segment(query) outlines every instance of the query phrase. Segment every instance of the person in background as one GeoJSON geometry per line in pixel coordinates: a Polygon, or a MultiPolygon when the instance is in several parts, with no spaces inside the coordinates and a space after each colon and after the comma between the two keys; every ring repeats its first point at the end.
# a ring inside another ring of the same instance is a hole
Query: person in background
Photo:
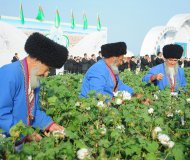
{"type": "Polygon", "coordinates": [[[102,59],[102,55],[100,50],[98,54],[100,55],[97,57],[97,61],[101,60],[102,59]]]}
{"type": "MultiPolygon", "coordinates": [[[[40,77],[44,77],[48,75],[50,68],[61,68],[67,59],[68,55],[68,50],[64,46],[60,45],[41,34],[37,32],[29,36],[25,44],[25,51],[29,55],[22,60],[4,66],[0,68],[0,117],[0,127],[5,135],[7,136],[11,135],[9,134],[10,128],[17,124],[21,120],[25,125],[30,126],[41,129],[42,132],[49,131],[51,132],[65,129],[63,127],[53,121],[44,111],[40,110],[40,102],[39,104],[40,96],[40,77]]],[[[38,133],[34,132],[33,134],[21,138],[21,143],[26,140],[28,141],[33,140],[38,141],[42,139],[42,138],[38,133]]]]}
{"type": "Polygon", "coordinates": [[[158,52],[157,55],[155,62],[156,66],[157,65],[164,63],[164,59],[163,54],[162,52],[158,52]]]}
{"type": "Polygon", "coordinates": [[[114,92],[121,91],[126,91],[130,93],[131,95],[134,93],[133,89],[122,82],[119,77],[119,72],[118,68],[123,62],[124,55],[125,55],[127,51],[127,47],[125,43],[123,42],[116,42],[118,43],[114,43],[106,44],[101,46],[101,51],[102,55],[104,58],[93,65],[87,72],[84,77],[82,86],[81,88],[80,97],[88,97],[88,93],[92,90],[96,91],[96,93],[100,93],[104,95],[108,95],[112,99],[114,95],[114,92]]]}
{"type": "Polygon", "coordinates": [[[149,57],[149,55],[145,55],[141,60],[141,71],[143,71],[147,70],[148,67],[149,69],[150,61],[151,61],[149,57]]]}
{"type": "Polygon", "coordinates": [[[127,60],[127,57],[124,57],[123,59],[123,63],[118,67],[120,72],[124,72],[125,69],[128,69],[128,66],[129,64],[127,60]]]}
{"type": "Polygon", "coordinates": [[[84,57],[82,60],[82,70],[83,74],[85,74],[89,67],[89,61],[86,53],[85,52],[84,57]]]}
{"type": "Polygon", "coordinates": [[[165,59],[166,59],[164,63],[158,65],[150,69],[150,71],[144,76],[142,80],[143,82],[152,83],[157,86],[158,86],[160,90],[162,90],[169,86],[171,90],[172,93],[180,87],[184,87],[186,85],[186,81],[183,69],[179,67],[178,62],[178,61],[182,56],[183,52],[183,48],[179,45],[175,44],[170,44],[163,47],[163,55],[165,59]]]}
{"type": "Polygon", "coordinates": [[[137,65],[137,61],[134,56],[132,56],[130,62],[130,70],[134,72],[136,71],[137,65]]]}
{"type": "Polygon", "coordinates": [[[18,53],[15,53],[15,54],[12,60],[11,61],[12,63],[18,61],[19,59],[18,53]]]}
{"type": "Polygon", "coordinates": [[[96,58],[95,54],[92,54],[91,57],[89,64],[90,64],[89,68],[94,64],[96,63],[96,58]]]}

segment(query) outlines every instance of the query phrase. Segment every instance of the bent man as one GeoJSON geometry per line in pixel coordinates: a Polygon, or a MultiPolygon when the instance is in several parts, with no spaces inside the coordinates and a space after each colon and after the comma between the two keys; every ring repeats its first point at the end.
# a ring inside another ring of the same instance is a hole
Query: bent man
{"type": "Polygon", "coordinates": [[[147,75],[144,76],[142,80],[144,82],[150,83],[154,83],[154,85],[158,86],[160,90],[162,90],[166,87],[169,86],[171,90],[172,93],[180,87],[184,87],[186,85],[186,81],[184,73],[184,70],[178,66],[178,59],[180,59],[181,58],[183,53],[183,49],[180,45],[174,44],[170,44],[163,47],[163,55],[165,59],[165,62],[154,67],[150,69],[150,70],[147,75]]]}
{"type": "Polygon", "coordinates": [[[114,43],[106,44],[101,46],[101,53],[103,57],[104,58],[100,60],[92,66],[90,67],[85,76],[83,82],[80,95],[82,97],[87,97],[89,92],[89,91],[93,90],[97,92],[95,93],[100,93],[105,95],[109,95],[111,99],[114,95],[114,92],[121,91],[126,91],[130,93],[131,94],[133,94],[133,89],[122,82],[119,77],[119,72],[118,68],[123,62],[124,55],[126,54],[127,48],[126,44],[123,42],[117,42],[119,43],[114,43]]]}
{"type": "MultiPolygon", "coordinates": [[[[25,44],[25,50],[28,54],[28,56],[22,60],[18,61],[14,63],[3,66],[0,70],[0,127],[4,132],[8,136],[11,127],[15,125],[21,120],[26,125],[31,126],[35,128],[39,128],[43,131],[48,131],[63,130],[63,127],[53,122],[53,120],[42,111],[40,109],[39,99],[40,97],[40,85],[39,78],[48,75],[50,67],[55,68],[61,68],[67,59],[68,54],[68,50],[63,46],[58,44],[44,36],[38,33],[34,33],[30,35],[25,44]]],[[[33,134],[29,137],[37,141],[41,139],[40,135],[36,133],[33,134]]]]}

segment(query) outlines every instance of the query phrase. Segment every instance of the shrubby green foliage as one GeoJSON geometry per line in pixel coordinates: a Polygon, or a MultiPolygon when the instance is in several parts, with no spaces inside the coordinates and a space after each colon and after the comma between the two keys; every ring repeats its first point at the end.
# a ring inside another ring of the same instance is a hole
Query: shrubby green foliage
{"type": "MultiPolygon", "coordinates": [[[[39,142],[33,142],[24,144],[23,149],[20,153],[16,153],[13,146],[14,142],[12,137],[5,139],[0,137],[1,145],[0,150],[2,154],[0,158],[5,157],[8,159],[34,159],[38,160],[57,159],[66,159],[71,160],[79,158],[79,149],[87,149],[86,159],[95,159],[104,160],[120,159],[143,160],[158,160],[162,159],[169,160],[184,160],[190,158],[190,104],[188,100],[190,97],[190,71],[186,70],[187,84],[186,93],[182,89],[180,94],[176,96],[171,96],[169,89],[159,92],[157,87],[153,86],[147,86],[140,81],[144,73],[135,74],[127,70],[120,76],[126,84],[133,87],[136,93],[141,93],[140,97],[133,97],[120,105],[114,102],[108,103],[104,103],[108,97],[100,95],[94,96],[94,92],[91,92],[88,99],[79,99],[79,94],[83,76],[74,74],[67,74],[43,79],[41,91],[41,108],[57,122],[65,127],[66,138],[59,139],[51,135],[47,137],[42,134],[44,138],[39,142]]],[[[28,130],[31,128],[24,128],[23,131],[28,130]]]]}

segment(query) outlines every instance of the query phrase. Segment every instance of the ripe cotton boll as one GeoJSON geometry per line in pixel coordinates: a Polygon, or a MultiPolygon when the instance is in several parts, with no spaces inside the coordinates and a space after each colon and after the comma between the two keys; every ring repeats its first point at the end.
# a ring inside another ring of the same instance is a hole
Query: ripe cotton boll
{"type": "Polygon", "coordinates": [[[89,154],[89,153],[88,149],[84,148],[83,148],[77,151],[77,158],[80,160],[82,160],[86,158],[89,154]]]}

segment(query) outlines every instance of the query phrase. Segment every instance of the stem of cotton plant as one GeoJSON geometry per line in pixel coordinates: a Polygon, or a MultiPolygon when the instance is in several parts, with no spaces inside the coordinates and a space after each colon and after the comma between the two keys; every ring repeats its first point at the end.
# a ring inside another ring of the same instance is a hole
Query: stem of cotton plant
{"type": "Polygon", "coordinates": [[[166,160],[169,155],[169,151],[164,159],[165,160],[166,160]]]}

